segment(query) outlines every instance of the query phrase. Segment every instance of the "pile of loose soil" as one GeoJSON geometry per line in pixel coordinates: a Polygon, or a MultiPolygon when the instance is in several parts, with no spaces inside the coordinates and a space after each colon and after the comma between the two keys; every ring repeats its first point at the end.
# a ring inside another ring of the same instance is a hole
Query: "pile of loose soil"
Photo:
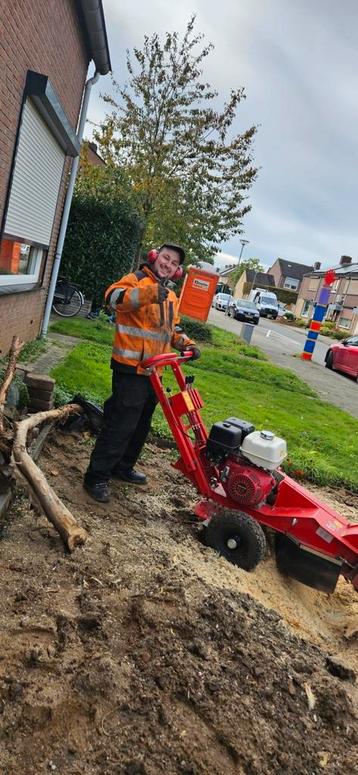
{"type": "MultiPolygon", "coordinates": [[[[129,775],[271,774],[300,775],[356,773],[358,752],[357,685],[358,600],[352,588],[341,580],[334,595],[328,596],[281,577],[269,555],[252,575],[237,569],[203,546],[190,508],[197,495],[184,478],[170,467],[170,453],[151,444],[146,448],[142,468],[149,476],[149,484],[142,489],[114,483],[111,505],[95,504],[80,486],[90,451],[90,438],[60,433],[50,439],[39,463],[53,486],[90,535],[87,545],[69,556],[53,528],[32,510],[25,494],[15,500],[1,538],[2,593],[0,599],[1,652],[0,657],[0,775],[27,775],[34,773],[129,775]]],[[[327,492],[322,495],[343,513],[354,507],[352,494],[327,492]]]]}

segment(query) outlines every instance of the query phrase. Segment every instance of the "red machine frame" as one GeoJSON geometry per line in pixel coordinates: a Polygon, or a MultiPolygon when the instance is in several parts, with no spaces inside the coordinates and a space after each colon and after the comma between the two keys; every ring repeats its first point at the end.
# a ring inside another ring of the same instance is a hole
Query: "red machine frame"
{"type": "Polygon", "coordinates": [[[179,364],[190,359],[190,352],[180,356],[174,352],[146,359],[141,365],[147,370],[154,389],[177,445],[180,455],[174,466],[189,478],[203,497],[195,507],[195,515],[206,524],[223,509],[244,512],[260,524],[292,539],[296,545],[339,566],[339,572],[358,590],[358,524],[350,522],[326,505],[321,503],[308,491],[280,470],[280,481],[277,488],[277,496],[273,505],[265,503],[255,508],[240,505],[229,497],[221,484],[217,467],[205,455],[208,434],[200,413],[203,402],[197,389],[193,387],[191,378],[186,379],[179,364]],[[166,366],[171,366],[180,391],[173,395],[167,395],[157,371],[166,366]],[[184,422],[185,416],[189,422],[184,422]]]}

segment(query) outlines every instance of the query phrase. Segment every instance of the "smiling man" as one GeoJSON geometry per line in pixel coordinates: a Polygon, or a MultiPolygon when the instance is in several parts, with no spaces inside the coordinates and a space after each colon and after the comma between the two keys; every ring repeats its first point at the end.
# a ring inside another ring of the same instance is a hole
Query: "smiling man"
{"type": "Polygon", "coordinates": [[[185,253],[182,247],[166,242],[156,251],[150,251],[146,261],[138,271],[128,274],[108,288],[105,295],[107,302],[115,312],[115,329],[111,365],[113,371],[112,382],[112,396],[105,402],[103,428],[96,442],[84,480],[84,487],[91,497],[100,502],[108,502],[110,497],[108,483],[112,477],[136,484],[145,484],[146,476],[134,468],[146,440],[157,400],[148,376],[140,365],[143,359],[168,352],[174,347],[181,352],[188,350],[193,351],[192,360],[201,356],[193,341],[188,338],[181,327],[178,312],[178,299],[174,291],[168,288],[168,281],[180,280],[185,253]]]}

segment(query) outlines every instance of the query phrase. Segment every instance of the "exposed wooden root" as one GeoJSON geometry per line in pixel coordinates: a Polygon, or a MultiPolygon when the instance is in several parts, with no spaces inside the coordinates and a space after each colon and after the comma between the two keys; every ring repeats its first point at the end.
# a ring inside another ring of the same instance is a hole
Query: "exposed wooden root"
{"type": "Polygon", "coordinates": [[[0,389],[0,473],[9,471],[7,464],[11,456],[13,473],[16,479],[20,479],[28,488],[34,504],[44,512],[61,536],[69,550],[73,551],[75,547],[84,543],[88,536],[85,530],[79,527],[71,513],[56,494],[47,481],[44,475],[27,451],[27,438],[29,431],[46,422],[64,420],[72,413],[83,413],[83,408],[76,404],[69,404],[61,408],[44,411],[33,414],[16,423],[7,421],[4,412],[5,403],[8,391],[15,373],[17,358],[24,344],[18,337],[13,337],[8,359],[8,363],[0,389]]]}
{"type": "Polygon", "coordinates": [[[15,435],[13,445],[13,462],[26,481],[27,485],[44,512],[61,536],[71,553],[76,546],[83,544],[88,538],[87,532],[78,526],[73,516],[56,494],[47,481],[45,476],[32,459],[26,449],[27,435],[30,430],[46,421],[55,420],[65,420],[71,413],[83,413],[83,408],[76,404],[68,404],[62,408],[36,413],[15,424],[15,435]]]}

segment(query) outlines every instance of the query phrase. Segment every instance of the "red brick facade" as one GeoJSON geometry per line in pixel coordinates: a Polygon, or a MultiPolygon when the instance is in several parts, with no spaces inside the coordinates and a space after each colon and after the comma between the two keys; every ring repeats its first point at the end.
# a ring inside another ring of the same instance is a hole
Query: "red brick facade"
{"type": "MultiPolygon", "coordinates": [[[[32,70],[48,76],[61,102],[68,119],[75,131],[77,123],[89,60],[77,14],[74,0],[46,0],[14,0],[14,2],[1,2],[0,43],[0,221],[2,217],[11,171],[11,165],[27,71],[32,70]]],[[[39,334],[65,193],[65,181],[71,162],[69,158],[65,164],[42,287],[35,291],[0,296],[0,355],[8,350],[12,336],[16,333],[24,340],[32,340],[39,334]]]]}

